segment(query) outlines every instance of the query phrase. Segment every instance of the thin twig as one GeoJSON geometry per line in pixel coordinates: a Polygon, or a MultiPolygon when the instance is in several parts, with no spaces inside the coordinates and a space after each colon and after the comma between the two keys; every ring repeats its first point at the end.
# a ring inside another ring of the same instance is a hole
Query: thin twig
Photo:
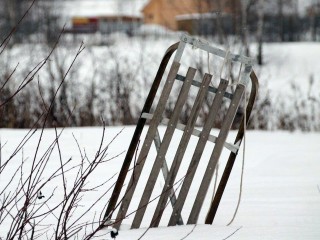
{"type": "MultiPolygon", "coordinates": [[[[15,96],[25,88],[29,83],[33,81],[36,75],[43,67],[49,60],[53,53],[57,47],[61,37],[64,31],[64,28],[63,28],[58,37],[54,45],[51,49],[51,50],[44,60],[43,60],[30,71],[20,84],[13,94],[3,101],[0,105],[0,107],[2,107],[12,100],[15,96]]],[[[76,55],[75,58],[71,64],[66,74],[68,74],[75,60],[82,51],[84,48],[83,49],[83,44],[81,44],[80,49],[76,55]]],[[[65,76],[62,81],[63,82],[64,82],[66,75],[65,76]]],[[[60,85],[59,88],[61,87],[60,85]]]]}
{"type": "Polygon", "coordinates": [[[67,194],[66,191],[67,193],[66,181],[65,174],[63,166],[62,157],[61,150],[59,142],[58,138],[59,139],[57,131],[57,128],[53,128],[55,129],[55,134],[57,141],[57,146],[59,154],[59,158],[61,171],[62,175],[60,176],[62,176],[62,180],[64,192],[64,196],[65,198],[67,194]]]}
{"type": "Polygon", "coordinates": [[[198,224],[195,224],[190,232],[184,237],[179,240],[184,240],[185,239],[190,235],[192,234],[197,225],[198,224]]]}
{"type": "Polygon", "coordinates": [[[238,231],[242,228],[242,226],[240,227],[231,234],[222,240],[225,240],[231,237],[232,236],[238,231]]]}
{"type": "Polygon", "coordinates": [[[4,50],[7,46],[13,34],[14,34],[21,23],[28,14],[31,9],[36,1],[37,0],[33,0],[29,6],[28,8],[23,15],[19,20],[17,24],[13,27],[9,33],[4,39],[1,43],[0,45],[0,49],[2,48],[1,52],[0,50],[0,55],[2,54],[4,50]]]}

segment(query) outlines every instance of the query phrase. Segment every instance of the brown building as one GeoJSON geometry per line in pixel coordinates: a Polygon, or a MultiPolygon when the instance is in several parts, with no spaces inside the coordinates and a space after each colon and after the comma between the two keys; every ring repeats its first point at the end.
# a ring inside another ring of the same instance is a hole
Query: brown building
{"type": "Polygon", "coordinates": [[[219,13],[228,14],[237,14],[240,10],[240,0],[150,0],[145,6],[142,11],[144,16],[144,22],[148,24],[156,24],[164,26],[172,30],[186,30],[184,29],[179,29],[179,23],[177,23],[183,19],[198,18],[203,14],[215,14],[219,13]]]}

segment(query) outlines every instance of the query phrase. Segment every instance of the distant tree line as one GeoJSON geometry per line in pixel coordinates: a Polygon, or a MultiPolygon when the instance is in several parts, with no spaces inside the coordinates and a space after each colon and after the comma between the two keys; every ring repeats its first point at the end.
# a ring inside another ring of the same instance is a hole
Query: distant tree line
{"type": "MultiPolygon", "coordinates": [[[[299,11],[298,0],[194,0],[197,1],[206,1],[217,6],[214,11],[206,15],[192,19],[177,21],[181,29],[187,29],[192,34],[207,36],[215,36],[219,37],[219,41],[223,42],[226,36],[239,36],[244,43],[249,40],[249,36],[254,41],[285,41],[318,40],[320,37],[320,0],[313,1],[313,5],[302,15],[299,11]],[[231,13],[226,14],[222,11],[227,6],[231,13]]],[[[31,12],[26,16],[24,20],[19,26],[19,30],[14,36],[13,42],[44,41],[52,42],[56,32],[61,30],[63,23],[62,19],[63,1],[59,0],[35,0],[31,12]]],[[[9,30],[16,26],[19,20],[33,0],[1,0],[2,4],[0,11],[0,36],[4,36],[9,30]]]]}
{"type": "Polygon", "coordinates": [[[191,33],[208,36],[218,36],[221,42],[225,34],[227,36],[233,35],[243,37],[246,33],[250,36],[255,36],[261,31],[263,41],[291,41],[310,40],[317,41],[320,37],[320,1],[314,1],[312,6],[307,9],[302,15],[299,11],[298,0],[242,0],[241,4],[237,3],[240,0],[229,0],[225,1],[219,0],[205,0],[214,3],[218,8],[209,15],[203,15],[202,17],[185,20],[180,20],[178,24],[183,28],[189,29],[192,28],[191,33]],[[232,13],[223,13],[223,4],[227,4],[232,13]],[[186,24],[190,26],[185,27],[186,24]]]}
{"type": "Polygon", "coordinates": [[[32,0],[1,0],[0,17],[0,36],[3,37],[4,36],[13,29],[16,29],[15,34],[11,37],[12,39],[10,40],[11,44],[15,43],[44,41],[52,43],[54,38],[61,29],[61,23],[59,26],[59,20],[60,16],[59,9],[57,2],[62,2],[59,0],[53,0],[49,1],[39,0],[34,1],[32,0]],[[26,11],[30,6],[31,4],[32,6],[27,15],[26,11]],[[23,21],[19,22],[25,14],[26,15],[23,19],[23,21]]]}

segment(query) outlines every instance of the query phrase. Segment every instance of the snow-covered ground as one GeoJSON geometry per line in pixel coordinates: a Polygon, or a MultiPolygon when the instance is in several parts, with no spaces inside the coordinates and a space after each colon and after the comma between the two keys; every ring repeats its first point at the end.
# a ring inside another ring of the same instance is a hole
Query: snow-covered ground
{"type": "MultiPolygon", "coordinates": [[[[245,159],[243,193],[239,211],[234,221],[230,226],[226,226],[231,219],[238,200],[242,160],[242,154],[239,155],[213,225],[203,225],[206,209],[201,212],[198,226],[165,227],[170,216],[170,206],[166,209],[160,228],[148,230],[144,236],[153,213],[148,210],[140,230],[127,230],[133,215],[125,219],[118,239],[128,240],[138,239],[143,235],[142,239],[224,239],[228,238],[233,239],[320,239],[320,175],[319,132],[248,131],[245,159]]],[[[320,79],[317,59],[320,54],[320,43],[269,43],[264,45],[264,66],[254,66],[260,81],[260,93],[252,120],[256,124],[265,123],[268,129],[280,129],[280,124],[293,124],[292,129],[320,130],[320,79]]],[[[134,115],[139,114],[143,103],[162,56],[167,46],[179,40],[173,36],[163,39],[141,38],[137,37],[129,38],[112,36],[109,40],[108,46],[88,46],[79,59],[75,67],[67,80],[69,84],[67,90],[70,96],[79,102],[74,111],[78,113],[82,103],[86,104],[88,89],[94,82],[98,86],[92,111],[109,119],[108,110],[113,108],[117,110],[111,91],[116,78],[121,74],[124,87],[130,90],[130,106],[134,115]]],[[[81,153],[86,155],[89,160],[93,159],[100,144],[102,128],[69,128],[64,129],[59,142],[61,153],[55,146],[43,178],[59,167],[60,154],[63,161],[72,160],[69,164],[75,166],[81,162],[81,153]]],[[[117,134],[122,131],[108,148],[107,162],[103,163],[89,181],[88,188],[112,178],[103,188],[111,188],[120,169],[134,129],[129,125],[122,130],[123,127],[107,127],[104,147],[117,134]]],[[[26,173],[36,152],[40,129],[20,151],[0,175],[0,190],[10,181],[13,190],[19,184],[20,174],[14,172],[25,159],[22,173],[26,173]]],[[[29,46],[24,45],[13,48],[2,60],[8,68],[14,68],[17,59],[21,59],[21,67],[14,75],[19,79],[37,62],[43,52],[40,46],[31,47],[40,55],[29,56],[29,46]]],[[[9,158],[25,135],[27,130],[0,129],[1,151],[1,165],[9,158]]],[[[61,180],[51,181],[40,190],[46,197],[48,209],[58,203],[63,195],[61,180]]],[[[193,203],[206,164],[201,164],[181,216],[186,219],[193,203]]],[[[41,158],[55,138],[55,130],[45,129],[36,159],[41,158]]],[[[96,200],[103,189],[85,194],[73,217],[80,216],[86,206],[96,200]]],[[[95,207],[84,218],[89,221],[101,213],[111,194],[110,190],[95,207]]],[[[75,51],[74,47],[67,48],[61,47],[57,52],[57,58],[70,62],[75,51]]],[[[39,77],[39,84],[45,88],[53,83],[44,68],[39,77]]],[[[5,220],[0,227],[0,238],[5,236],[9,222],[5,220]]],[[[137,204],[144,186],[139,186],[132,203],[137,204]]],[[[210,155],[213,144],[209,143],[203,155],[204,162],[210,155]]],[[[197,139],[192,137],[186,156],[190,156],[197,139]]],[[[161,191],[164,181],[160,176],[156,184],[155,193],[161,191]]],[[[67,173],[68,185],[75,177],[75,173],[71,171],[67,173]]],[[[226,151],[220,164],[219,177],[225,163],[226,151]]],[[[174,153],[174,149],[170,148],[167,155],[169,161],[174,153]]],[[[196,60],[187,51],[186,61],[196,60]]],[[[181,136],[177,132],[173,142],[177,142],[181,136]]],[[[48,215],[48,221],[55,221],[55,216],[48,215]]],[[[205,203],[206,208],[211,200],[209,195],[205,203]]],[[[149,176],[143,171],[142,180],[149,176]]],[[[53,75],[57,72],[53,63],[53,75]]],[[[206,60],[202,66],[206,71],[206,60]]],[[[257,47],[252,45],[253,54],[257,47]]],[[[100,239],[110,239],[109,235],[100,239]]],[[[189,166],[187,161],[182,168],[189,166]]],[[[128,212],[136,210],[134,206],[128,212]]],[[[160,128],[162,135],[165,128],[160,128]]],[[[43,94],[46,100],[46,89],[43,94]]],[[[153,202],[149,208],[155,207],[153,202]]],[[[2,194],[0,201],[5,198],[2,194]]],[[[46,230],[50,233],[53,228],[46,230]]],[[[146,168],[151,168],[147,163],[146,168]]],[[[231,137],[236,133],[232,132],[231,137]]]]}
{"type": "MultiPolygon", "coordinates": [[[[165,227],[169,216],[165,215],[160,228],[154,229],[149,229],[142,239],[166,239],[175,240],[182,239],[190,233],[185,239],[227,239],[230,235],[230,239],[279,239],[283,240],[302,239],[315,240],[320,239],[320,156],[319,152],[320,142],[320,133],[289,132],[281,131],[270,132],[260,131],[248,131],[244,172],[243,194],[239,211],[234,221],[230,226],[226,226],[231,219],[237,203],[242,162],[242,154],[239,155],[213,225],[203,225],[205,211],[201,213],[199,224],[187,226],[165,227]]],[[[99,145],[102,128],[66,128],[59,139],[62,157],[65,161],[72,156],[72,164],[76,165],[81,159],[75,138],[77,140],[81,149],[85,149],[88,158],[92,159],[99,145]]],[[[122,130],[120,134],[108,148],[108,158],[127,150],[134,128],[130,127],[107,127],[104,146],[118,133],[122,130]]],[[[2,163],[7,159],[28,130],[22,130],[0,129],[0,137],[2,145],[1,154],[2,163]]],[[[99,167],[89,184],[96,184],[109,178],[120,170],[124,156],[123,154],[99,167]]],[[[145,231],[152,214],[151,210],[147,212],[141,228],[137,230],[128,230],[127,226],[132,220],[133,215],[124,221],[124,226],[119,233],[118,240],[139,239],[145,231]]],[[[26,159],[25,168],[35,152],[39,133],[36,133],[14,160],[10,167],[17,167],[20,163],[22,158],[26,159]]],[[[57,198],[63,193],[58,191],[62,181],[57,180],[42,189],[43,194],[47,197],[52,193],[54,186],[58,186],[54,197],[47,203],[48,207],[53,206],[57,198]]],[[[55,138],[54,129],[46,129],[44,133],[39,155],[43,153],[46,148],[55,138]]],[[[196,195],[197,184],[194,184],[188,198],[183,216],[186,220],[192,203],[192,198],[196,195]]],[[[80,214],[81,210],[86,204],[95,199],[99,192],[92,192],[90,196],[83,199],[75,214],[80,214]]],[[[53,169],[59,165],[58,149],[55,148],[48,166],[53,169]]],[[[99,213],[109,197],[110,192],[93,211],[87,214],[88,219],[94,217],[95,211],[99,213]]],[[[7,182],[11,173],[6,171],[0,175],[0,187],[7,182]]],[[[156,190],[160,191],[164,181],[161,176],[157,181],[156,190]]],[[[5,224],[0,227],[0,237],[5,236],[5,224]]],[[[210,146],[204,151],[204,158],[210,157],[210,146]]],[[[173,155],[173,149],[169,149],[167,156],[168,160],[173,155]]],[[[109,230],[105,230],[107,236],[100,239],[110,239],[109,230]]],[[[67,182],[72,182],[74,175],[70,174],[67,182]]],[[[199,170],[203,172],[206,164],[201,164],[199,170]]],[[[197,139],[193,139],[188,151],[192,150],[192,145],[197,139]]],[[[142,179],[146,179],[147,175],[143,172],[142,179]]],[[[175,139],[179,139],[180,134],[175,134],[175,139]]],[[[139,193],[133,201],[137,203],[139,193]]],[[[222,161],[220,167],[220,174],[224,161],[222,161]]],[[[113,183],[109,183],[106,187],[107,189],[113,183]]],[[[160,128],[161,134],[165,128],[160,128]]],[[[143,190],[140,186],[138,193],[143,190]]],[[[169,205],[167,211],[171,211],[169,205]]],[[[233,131],[231,137],[235,135],[233,131]]]]}

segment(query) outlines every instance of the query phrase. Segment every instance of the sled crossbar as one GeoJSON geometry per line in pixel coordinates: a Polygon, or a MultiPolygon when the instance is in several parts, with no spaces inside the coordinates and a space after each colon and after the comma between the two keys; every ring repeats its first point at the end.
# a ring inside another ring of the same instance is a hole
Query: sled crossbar
{"type": "MultiPolygon", "coordinates": [[[[217,92],[217,88],[213,87],[214,86],[209,86],[208,88],[208,92],[215,93],[217,92]]],[[[228,92],[225,92],[224,94],[224,98],[225,97],[231,100],[233,96],[234,95],[228,92]]],[[[176,79],[176,80],[183,81],[181,82],[185,81],[185,77],[179,74],[177,74],[176,79]]],[[[194,80],[192,80],[192,85],[198,87],[202,86],[200,85],[202,84],[198,81],[194,80]]]]}
{"type": "MultiPolygon", "coordinates": [[[[254,62],[255,61],[251,58],[243,55],[234,54],[212,46],[206,41],[200,40],[202,39],[195,38],[185,34],[183,34],[180,39],[182,42],[190,44],[194,48],[198,48],[204,51],[220,57],[222,58],[226,58],[227,61],[230,60],[234,62],[238,62],[252,66],[253,66],[254,62]]],[[[177,54],[178,55],[180,55],[179,48],[177,54]]]]}
{"type": "Polygon", "coordinates": [[[205,199],[214,191],[209,188],[217,165],[220,160],[224,148],[230,150],[228,158],[216,191],[210,205],[204,222],[211,225],[214,218],[227,183],[244,135],[244,130],[252,111],[258,88],[258,81],[252,69],[252,60],[247,57],[230,53],[211,46],[207,43],[183,34],[180,41],[169,48],[163,58],[143,108],[130,144],[103,219],[108,223],[113,222],[113,227],[119,229],[124,219],[131,218],[131,228],[140,228],[146,211],[151,202],[155,202],[156,207],[152,211],[152,217],[149,227],[158,227],[166,209],[171,210],[171,215],[167,216],[169,226],[187,224],[197,224],[205,199]],[[238,82],[232,86],[236,87],[232,93],[227,92],[229,81],[222,78],[213,82],[218,82],[217,86],[212,85],[213,74],[205,73],[201,81],[194,79],[198,69],[188,67],[185,74],[179,74],[184,49],[187,44],[224,58],[229,61],[237,61],[244,65],[243,71],[239,75],[238,82]],[[203,157],[208,159],[206,168],[192,206],[188,219],[183,219],[182,212],[196,174],[203,157]],[[169,61],[175,51],[175,56],[154,109],[150,110],[153,103],[169,61]],[[241,114],[241,123],[233,143],[227,142],[228,133],[235,122],[235,116],[241,114]],[[165,184],[158,189],[161,193],[155,198],[150,198],[157,187],[156,183],[161,170],[165,184]],[[187,102],[192,102],[191,109],[187,114],[185,124],[180,123],[180,117],[187,102]],[[189,162],[185,163],[187,149],[192,136],[196,136],[195,141],[189,162]],[[205,105],[207,108],[206,118],[202,121],[203,125],[195,128],[197,120],[205,105]],[[133,204],[134,195],[137,189],[143,189],[142,196],[137,199],[139,203],[129,211],[129,207],[133,204]],[[182,164],[188,164],[187,171],[182,179],[177,180],[177,174],[182,164]],[[202,156],[206,146],[207,142],[213,142],[211,156],[202,156]],[[219,116],[220,122],[217,136],[211,135],[211,129],[215,127],[215,123],[219,116]],[[197,86],[195,99],[189,99],[191,86],[197,86]],[[141,135],[147,120],[149,125],[144,140],[140,142],[141,135]],[[173,140],[176,128],[183,133],[179,141],[173,140]],[[248,101],[244,97],[250,79],[251,81],[251,89],[248,101]],[[174,150],[170,160],[172,164],[169,168],[167,154],[169,147],[174,150]],[[161,140],[158,129],[161,124],[165,126],[164,134],[161,140]],[[173,109],[167,110],[170,95],[174,100],[173,109]],[[152,163],[151,170],[144,170],[144,166],[147,161],[152,163]],[[127,176],[131,165],[132,169],[131,176],[127,176]],[[181,190],[176,196],[177,184],[181,190]],[[127,177],[128,183],[124,190],[124,184],[127,177]],[[115,218],[111,217],[117,209],[117,214],[115,218]],[[175,84],[176,80],[182,81],[182,84],[175,84]],[[154,144],[156,152],[150,151],[154,144]],[[147,171],[141,180],[142,171],[147,171]],[[123,197],[119,198],[122,190],[124,192],[123,197]],[[244,110],[239,110],[242,104],[244,110]],[[227,99],[228,103],[224,104],[227,99]]]}
{"type": "MultiPolygon", "coordinates": [[[[239,146],[235,144],[233,144],[226,142],[225,141],[224,146],[232,152],[236,154],[239,149],[239,146]]],[[[153,115],[149,113],[143,113],[141,116],[141,118],[150,119],[148,120],[152,119],[153,115]]],[[[198,137],[201,135],[201,131],[197,129],[193,129],[192,135],[198,137]]],[[[184,131],[186,127],[186,125],[179,123],[178,123],[176,127],[178,129],[182,131],[184,131]]],[[[212,135],[209,135],[208,140],[209,141],[213,143],[215,143],[217,139],[217,137],[212,135]]],[[[167,118],[163,118],[161,122],[164,125],[168,125],[169,121],[169,119],[167,118]]]]}

